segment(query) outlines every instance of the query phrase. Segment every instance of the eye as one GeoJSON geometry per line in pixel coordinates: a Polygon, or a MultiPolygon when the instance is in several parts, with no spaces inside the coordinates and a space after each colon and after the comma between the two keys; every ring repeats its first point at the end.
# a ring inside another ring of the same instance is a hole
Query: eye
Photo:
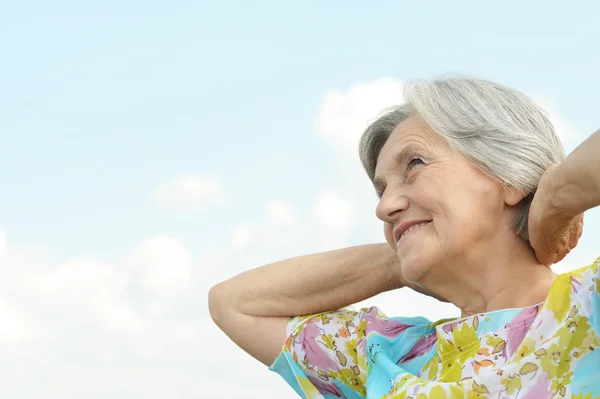
{"type": "Polygon", "coordinates": [[[410,159],[410,160],[407,164],[407,171],[409,171],[420,164],[424,164],[424,162],[421,158],[417,157],[414,157],[410,159]]]}
{"type": "Polygon", "coordinates": [[[376,195],[378,200],[382,200],[381,199],[383,195],[383,191],[376,191],[376,195]]]}

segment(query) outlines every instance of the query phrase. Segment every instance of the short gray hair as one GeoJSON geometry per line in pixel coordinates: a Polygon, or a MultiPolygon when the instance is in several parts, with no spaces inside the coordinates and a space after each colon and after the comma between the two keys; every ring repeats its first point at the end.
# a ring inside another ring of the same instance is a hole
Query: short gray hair
{"type": "Polygon", "coordinates": [[[373,181],[379,153],[394,129],[402,122],[414,114],[420,116],[433,131],[445,139],[453,149],[461,153],[504,187],[514,187],[526,196],[519,205],[513,221],[513,226],[518,236],[528,242],[528,216],[530,204],[542,175],[547,168],[565,158],[564,149],[546,113],[530,99],[520,92],[486,80],[457,76],[432,80],[414,81],[405,87],[405,104],[389,108],[365,130],[360,142],[360,159],[369,177],[373,181]]]}

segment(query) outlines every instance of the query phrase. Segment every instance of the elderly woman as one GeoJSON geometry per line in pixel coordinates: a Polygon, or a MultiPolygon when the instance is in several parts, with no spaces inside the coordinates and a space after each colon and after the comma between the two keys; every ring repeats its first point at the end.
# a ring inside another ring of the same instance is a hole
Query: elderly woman
{"type": "Polygon", "coordinates": [[[557,277],[548,266],[562,259],[576,244],[582,232],[582,212],[600,204],[600,130],[565,159],[562,146],[545,114],[524,94],[488,81],[460,77],[414,83],[406,88],[407,103],[387,111],[367,128],[360,143],[361,160],[380,198],[375,214],[383,221],[386,244],[366,245],[295,258],[251,270],[213,287],[208,297],[213,320],[238,346],[282,376],[301,397],[308,398],[523,398],[600,398],[600,278],[598,262],[557,277]],[[422,317],[389,317],[376,307],[352,311],[347,306],[378,294],[405,286],[457,305],[462,311],[461,318],[432,321],[422,317]]]}

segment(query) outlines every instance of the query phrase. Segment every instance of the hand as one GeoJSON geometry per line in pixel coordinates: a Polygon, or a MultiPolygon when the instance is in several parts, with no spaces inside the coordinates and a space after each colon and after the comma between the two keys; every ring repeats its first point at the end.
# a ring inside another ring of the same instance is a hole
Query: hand
{"type": "Polygon", "coordinates": [[[542,176],[530,207],[528,225],[530,243],[534,250],[538,261],[542,264],[549,266],[562,260],[576,246],[583,232],[583,214],[571,214],[568,210],[559,208],[554,200],[556,195],[555,184],[555,175],[560,164],[555,164],[546,170],[542,176]]]}

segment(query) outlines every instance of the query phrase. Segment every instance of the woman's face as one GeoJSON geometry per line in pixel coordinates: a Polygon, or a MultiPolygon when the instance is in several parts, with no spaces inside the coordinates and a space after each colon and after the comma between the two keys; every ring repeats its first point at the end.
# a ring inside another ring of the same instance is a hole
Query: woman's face
{"type": "Polygon", "coordinates": [[[377,217],[383,221],[386,240],[397,253],[401,263],[403,277],[410,282],[424,282],[423,278],[432,272],[438,277],[461,271],[461,265],[467,265],[486,255],[486,250],[500,234],[511,234],[510,222],[513,212],[507,205],[506,191],[461,154],[453,151],[444,139],[436,134],[417,116],[412,116],[396,127],[379,154],[375,176],[375,187],[381,198],[376,211],[377,217]]]}

